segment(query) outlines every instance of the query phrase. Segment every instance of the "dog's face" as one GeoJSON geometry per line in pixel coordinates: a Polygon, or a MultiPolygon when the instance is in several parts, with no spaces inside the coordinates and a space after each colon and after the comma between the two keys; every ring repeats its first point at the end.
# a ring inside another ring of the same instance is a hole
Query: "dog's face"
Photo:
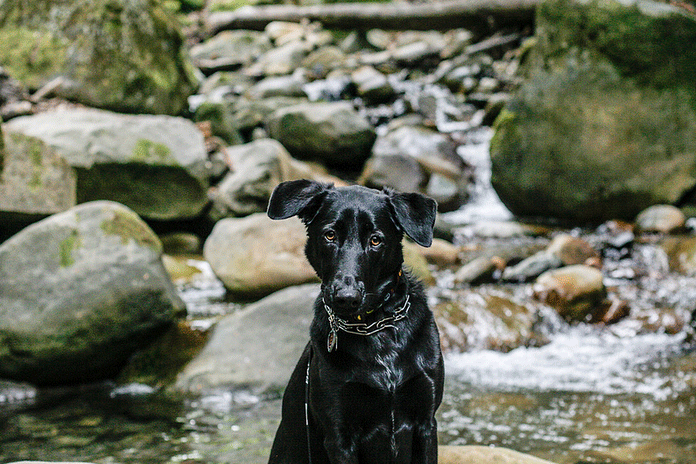
{"type": "Polygon", "coordinates": [[[269,203],[268,214],[272,219],[283,219],[297,214],[307,226],[308,238],[306,253],[309,261],[322,281],[324,301],[341,317],[349,317],[368,312],[381,304],[384,297],[396,283],[403,260],[401,242],[404,233],[422,246],[429,246],[432,240],[432,233],[436,210],[436,203],[427,197],[417,194],[403,194],[390,191],[379,191],[357,186],[337,188],[309,181],[291,181],[279,185],[274,192],[269,203]]]}

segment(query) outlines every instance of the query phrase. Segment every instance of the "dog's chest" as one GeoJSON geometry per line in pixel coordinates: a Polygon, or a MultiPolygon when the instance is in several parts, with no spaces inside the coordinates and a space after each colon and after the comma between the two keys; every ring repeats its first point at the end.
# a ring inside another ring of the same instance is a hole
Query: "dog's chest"
{"type": "Polygon", "coordinates": [[[396,392],[400,386],[404,383],[407,369],[397,352],[385,350],[376,354],[373,358],[373,364],[372,368],[368,370],[369,374],[369,380],[373,387],[391,392],[396,392]]]}

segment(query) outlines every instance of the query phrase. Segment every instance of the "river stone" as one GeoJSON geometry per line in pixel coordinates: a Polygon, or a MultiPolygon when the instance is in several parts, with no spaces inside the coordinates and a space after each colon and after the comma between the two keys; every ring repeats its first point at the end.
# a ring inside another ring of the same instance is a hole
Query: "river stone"
{"type": "Polygon", "coordinates": [[[696,47],[686,46],[696,42],[696,16],[662,2],[623,0],[590,1],[568,0],[550,0],[541,3],[537,14],[536,41],[525,69],[528,77],[496,120],[494,137],[491,143],[492,184],[503,202],[516,216],[556,218],[582,222],[602,222],[609,219],[632,220],[640,211],[653,204],[673,204],[680,201],[696,202],[696,136],[696,47]]]}
{"type": "Polygon", "coordinates": [[[369,155],[376,136],[374,129],[367,120],[356,111],[349,102],[318,102],[300,104],[280,109],[273,113],[267,121],[270,136],[280,141],[293,156],[302,159],[315,159],[333,167],[354,170],[359,170],[369,155]]]}
{"type": "Polygon", "coordinates": [[[562,317],[571,322],[583,322],[587,321],[604,300],[607,294],[603,281],[603,275],[601,271],[593,267],[585,265],[572,265],[548,271],[540,275],[534,283],[533,290],[535,298],[545,302],[557,310],[562,317]]]}
{"type": "Polygon", "coordinates": [[[683,212],[677,207],[670,205],[654,205],[644,210],[636,217],[635,224],[638,231],[645,232],[656,232],[668,234],[684,228],[686,223],[686,218],[683,212]]]}
{"type": "Polygon", "coordinates": [[[76,2],[69,0],[34,0],[28,10],[23,2],[7,1],[0,3],[0,44],[0,61],[10,74],[34,91],[50,83],[55,95],[92,106],[125,112],[179,114],[188,108],[187,98],[195,91],[197,83],[179,24],[160,3],[154,0],[95,0],[88,2],[76,2]]]}
{"type": "Polygon", "coordinates": [[[179,375],[172,390],[193,394],[202,394],[230,388],[249,388],[256,394],[284,389],[292,371],[309,339],[309,327],[313,314],[313,303],[319,293],[319,284],[308,284],[293,287],[279,291],[235,313],[225,317],[217,323],[207,344],[179,375]]]}
{"type": "Polygon", "coordinates": [[[232,294],[247,297],[263,296],[289,286],[315,281],[317,277],[305,257],[304,250],[306,239],[305,228],[299,219],[293,218],[282,221],[273,221],[265,214],[259,213],[243,218],[229,218],[218,221],[204,244],[203,255],[215,274],[232,294]]]}
{"type": "Polygon", "coordinates": [[[439,446],[438,460],[438,464],[553,464],[552,462],[504,448],[497,447],[477,446],[439,446]]]}
{"type": "Polygon", "coordinates": [[[257,31],[238,30],[236,31],[222,31],[211,38],[199,44],[192,46],[190,52],[193,62],[206,73],[211,73],[218,70],[233,69],[250,64],[258,57],[272,48],[271,41],[267,35],[257,31]]]}
{"type": "Polygon", "coordinates": [[[72,109],[42,113],[14,119],[4,124],[6,150],[4,167],[0,181],[0,211],[34,214],[49,214],[62,211],[78,203],[103,199],[116,201],[129,207],[141,216],[149,219],[164,220],[190,218],[199,215],[208,202],[207,195],[208,182],[206,172],[207,155],[203,135],[194,124],[183,118],[167,116],[126,115],[91,109],[72,109]]]}
{"type": "Polygon", "coordinates": [[[308,164],[292,158],[285,148],[277,141],[273,139],[261,139],[250,143],[227,148],[227,155],[234,170],[226,175],[219,185],[211,191],[210,196],[213,204],[210,216],[216,221],[225,217],[234,216],[244,216],[254,213],[265,212],[271,194],[274,188],[281,182],[292,180],[309,179],[340,184],[340,180],[333,178],[308,164]]]}
{"type": "Polygon", "coordinates": [[[521,346],[537,345],[544,342],[541,336],[534,331],[540,320],[540,305],[530,302],[523,304],[516,302],[508,290],[487,288],[455,290],[452,300],[437,304],[433,309],[440,332],[440,337],[443,350],[450,352],[462,352],[474,349],[492,349],[506,352],[521,346]]]}
{"type": "Polygon", "coordinates": [[[456,210],[468,199],[470,182],[466,165],[456,153],[456,145],[450,136],[425,127],[406,124],[400,125],[377,137],[372,150],[372,154],[361,175],[360,182],[374,188],[388,187],[407,192],[419,192],[427,194],[435,199],[441,212],[456,210]],[[447,183],[448,189],[437,188],[443,183],[447,183]]]}
{"type": "Polygon", "coordinates": [[[146,345],[162,330],[172,324],[176,316],[185,309],[162,264],[160,240],[132,210],[114,202],[100,201],[80,205],[31,225],[0,245],[0,377],[39,384],[68,384],[93,381],[113,377],[136,350],[146,345]]]}

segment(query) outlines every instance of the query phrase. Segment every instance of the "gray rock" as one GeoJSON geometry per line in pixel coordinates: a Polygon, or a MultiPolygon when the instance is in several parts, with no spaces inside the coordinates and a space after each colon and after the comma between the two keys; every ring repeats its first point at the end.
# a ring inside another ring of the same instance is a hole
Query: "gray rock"
{"type": "Polygon", "coordinates": [[[257,100],[275,97],[294,97],[305,98],[306,94],[302,87],[307,83],[307,80],[302,72],[297,72],[290,75],[274,76],[263,79],[248,89],[244,94],[249,98],[253,100],[257,100]]]}
{"type": "Polygon", "coordinates": [[[234,170],[226,175],[224,179],[211,191],[210,196],[213,204],[210,216],[216,221],[225,217],[236,216],[244,216],[254,213],[265,212],[272,190],[281,182],[290,180],[307,179],[332,182],[339,184],[339,180],[335,179],[303,162],[294,159],[280,143],[273,139],[261,139],[250,143],[228,148],[227,155],[234,170]]]}
{"type": "Polygon", "coordinates": [[[299,219],[294,218],[283,221],[273,221],[264,214],[260,213],[243,218],[229,218],[218,221],[204,245],[203,254],[216,275],[230,292],[236,295],[248,297],[263,296],[289,286],[314,281],[318,278],[304,256],[304,248],[306,235],[304,226],[299,219]]]}
{"type": "Polygon", "coordinates": [[[123,112],[178,114],[188,108],[187,99],[198,85],[189,57],[179,23],[163,6],[150,0],[96,0],[88,3],[60,2],[49,0],[35,0],[29,10],[20,2],[3,2],[0,6],[0,23],[4,24],[0,32],[0,61],[13,76],[33,90],[40,89],[49,84],[54,95],[93,106],[123,112]]]}
{"type": "Polygon", "coordinates": [[[385,75],[374,68],[369,66],[363,66],[352,72],[351,78],[357,89],[357,93],[370,104],[377,104],[386,102],[395,96],[395,91],[385,75]]]}
{"type": "Polygon", "coordinates": [[[229,388],[251,389],[255,393],[282,390],[286,385],[292,371],[309,339],[309,327],[313,314],[313,303],[319,292],[319,285],[309,284],[286,289],[273,294],[246,308],[224,318],[217,324],[207,344],[195,359],[190,362],[176,380],[172,390],[193,394],[203,394],[229,388]]]}
{"type": "Polygon", "coordinates": [[[276,48],[271,49],[259,57],[255,63],[246,68],[246,74],[257,77],[285,75],[291,73],[301,66],[303,60],[308,54],[310,47],[308,44],[301,41],[294,41],[276,48]]]}
{"type": "Polygon", "coordinates": [[[333,167],[349,169],[360,169],[367,158],[376,136],[374,129],[366,119],[355,111],[350,103],[344,102],[328,103],[319,102],[301,104],[281,109],[272,114],[267,122],[270,135],[281,142],[293,156],[302,159],[315,159],[333,167]]]}
{"type": "Polygon", "coordinates": [[[678,8],[659,2],[554,0],[541,3],[537,16],[536,41],[525,70],[528,78],[496,120],[496,133],[491,143],[492,183],[504,204],[517,216],[539,216],[586,222],[602,222],[609,219],[633,220],[640,211],[653,204],[693,203],[696,180],[696,109],[695,105],[696,48],[682,45],[696,40],[696,20],[678,8]],[[645,5],[657,6],[647,12],[645,5]]]}
{"type": "Polygon", "coordinates": [[[469,176],[464,164],[455,152],[456,146],[450,136],[421,126],[398,125],[393,129],[378,137],[372,149],[372,154],[360,178],[361,183],[375,188],[390,187],[402,191],[427,193],[439,202],[440,211],[451,211],[461,206],[468,197],[469,183],[469,176]]]}
{"type": "Polygon", "coordinates": [[[98,380],[114,376],[133,353],[150,342],[159,331],[171,324],[184,308],[162,264],[160,240],[133,211],[114,202],[100,201],[78,206],[32,225],[0,245],[0,377],[39,384],[67,384],[98,380]]]}
{"type": "Polygon", "coordinates": [[[237,31],[223,31],[209,39],[192,47],[190,53],[193,61],[196,65],[207,73],[211,73],[217,70],[235,68],[251,64],[256,58],[272,48],[271,42],[267,35],[257,31],[239,30],[237,31]]]}
{"type": "Polygon", "coordinates": [[[42,113],[14,119],[4,125],[6,149],[5,169],[0,189],[0,210],[30,214],[49,214],[62,211],[78,203],[102,199],[117,201],[129,207],[142,217],[161,220],[188,218],[198,216],[208,202],[206,194],[208,186],[206,168],[207,156],[203,135],[193,123],[182,118],[166,116],[143,116],[125,115],[90,109],[75,109],[42,113]]]}

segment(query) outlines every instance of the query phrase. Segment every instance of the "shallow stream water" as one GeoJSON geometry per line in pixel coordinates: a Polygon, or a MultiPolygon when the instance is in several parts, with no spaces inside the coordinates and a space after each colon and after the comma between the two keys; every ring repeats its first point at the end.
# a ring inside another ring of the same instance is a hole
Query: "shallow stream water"
{"type": "MultiPolygon", "coordinates": [[[[596,463],[696,463],[696,355],[684,341],[684,332],[647,331],[639,329],[633,319],[608,327],[579,325],[572,327],[556,321],[549,335],[550,343],[538,348],[519,348],[506,353],[482,350],[448,355],[446,395],[439,412],[440,440],[441,444],[472,444],[507,447],[563,464],[596,463]]],[[[143,385],[98,384],[75,389],[37,390],[0,384],[0,462],[27,460],[87,461],[97,463],[264,463],[279,419],[280,401],[276,398],[259,398],[240,392],[188,401],[172,401],[143,385]]],[[[623,263],[621,256],[606,266],[607,280],[617,293],[647,318],[662,318],[656,308],[669,306],[677,316],[696,307],[696,279],[666,273],[661,258],[646,246],[642,263],[623,263]],[[642,283],[634,283],[629,271],[638,265],[650,269],[642,283]]],[[[474,135],[461,153],[479,172],[471,204],[447,218],[458,223],[510,219],[510,215],[497,200],[486,179],[489,131],[474,135]]],[[[191,283],[179,285],[195,327],[205,330],[219,317],[242,306],[225,301],[225,290],[203,262],[192,262],[204,271],[191,283]]]]}

